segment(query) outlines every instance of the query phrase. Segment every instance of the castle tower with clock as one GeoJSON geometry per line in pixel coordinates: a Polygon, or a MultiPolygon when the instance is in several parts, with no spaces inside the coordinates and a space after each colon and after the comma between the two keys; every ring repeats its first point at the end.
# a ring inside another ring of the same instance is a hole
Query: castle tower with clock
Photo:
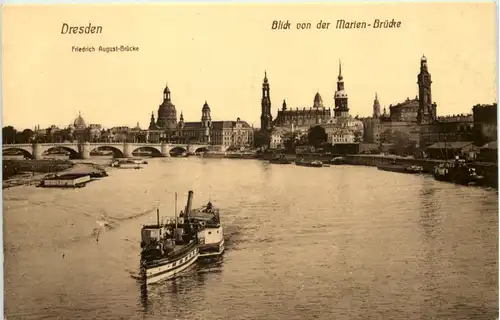
{"type": "Polygon", "coordinates": [[[434,122],[437,119],[436,114],[436,105],[432,101],[431,80],[431,76],[428,70],[427,62],[427,58],[423,55],[420,62],[420,72],[417,78],[417,82],[419,89],[419,105],[417,119],[418,124],[426,124],[434,122]]]}

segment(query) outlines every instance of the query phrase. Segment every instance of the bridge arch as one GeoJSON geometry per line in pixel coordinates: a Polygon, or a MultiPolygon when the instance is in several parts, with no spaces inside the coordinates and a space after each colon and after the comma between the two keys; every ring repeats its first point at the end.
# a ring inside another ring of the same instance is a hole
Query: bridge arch
{"type": "Polygon", "coordinates": [[[195,148],[195,153],[201,152],[205,152],[209,151],[208,147],[204,146],[200,147],[199,146],[196,150],[195,148]]]}
{"type": "Polygon", "coordinates": [[[152,146],[140,146],[142,147],[137,147],[133,149],[132,154],[135,156],[142,156],[141,151],[145,152],[144,151],[150,152],[152,153],[148,156],[155,157],[161,157],[162,155],[161,151],[157,148],[152,146]]]}
{"type": "Polygon", "coordinates": [[[5,147],[7,148],[3,148],[3,153],[5,153],[5,151],[20,151],[25,158],[27,158],[32,159],[33,157],[32,152],[30,152],[22,148],[14,147],[5,147]]]}
{"type": "Polygon", "coordinates": [[[102,146],[91,147],[89,153],[93,153],[97,151],[112,151],[113,153],[113,158],[123,158],[125,157],[123,152],[119,149],[115,147],[106,145],[102,145],[102,146]]]}
{"type": "Polygon", "coordinates": [[[49,155],[49,152],[55,150],[60,150],[69,152],[69,158],[71,159],[75,159],[79,158],[79,152],[78,152],[73,149],[69,147],[63,146],[54,146],[46,149],[42,154],[42,156],[46,156],[49,155]]]}
{"type": "Polygon", "coordinates": [[[180,146],[176,146],[171,149],[170,150],[169,152],[171,156],[174,156],[182,154],[188,151],[187,148],[180,146]]]}

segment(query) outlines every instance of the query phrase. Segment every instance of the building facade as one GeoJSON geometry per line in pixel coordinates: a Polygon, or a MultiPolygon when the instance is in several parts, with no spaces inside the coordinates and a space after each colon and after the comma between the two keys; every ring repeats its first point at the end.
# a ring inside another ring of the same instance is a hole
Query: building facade
{"type": "Polygon", "coordinates": [[[312,126],[327,123],[332,116],[331,109],[324,106],[322,98],[319,92],[315,94],[312,107],[299,109],[300,108],[292,109],[287,108],[286,100],[283,100],[282,109],[278,111],[277,116],[273,123],[273,127],[290,127],[294,126],[294,128],[308,128],[312,126]]]}
{"type": "Polygon", "coordinates": [[[489,105],[476,105],[473,107],[474,137],[474,142],[478,145],[483,145],[490,142],[497,140],[497,104],[496,103],[489,105]]]}
{"type": "MultiPolygon", "coordinates": [[[[270,130],[270,147],[274,148],[283,144],[283,135],[290,132],[295,132],[306,133],[311,127],[320,126],[324,128],[327,135],[327,141],[332,144],[348,144],[362,141],[364,128],[363,123],[360,119],[354,118],[349,114],[348,97],[345,88],[341,65],[339,62],[339,72],[337,84],[337,88],[334,94],[334,108],[326,107],[319,92],[315,94],[312,107],[306,108],[288,108],[285,100],[283,100],[282,109],[278,111],[277,116],[272,123],[272,130],[270,130]]],[[[263,100],[261,119],[269,119],[267,106],[271,104],[266,100],[269,96],[269,81],[266,73],[263,84],[263,100]]]]}
{"type": "Polygon", "coordinates": [[[425,148],[437,143],[445,141],[450,142],[468,142],[473,141],[473,136],[474,120],[472,114],[464,114],[460,115],[457,115],[438,117],[433,123],[421,124],[419,129],[420,133],[420,138],[419,143],[421,148],[425,148]]]}
{"type": "Polygon", "coordinates": [[[364,141],[368,143],[395,143],[396,140],[401,138],[419,146],[421,138],[421,126],[432,126],[436,124],[437,118],[436,114],[437,108],[436,103],[432,101],[431,75],[428,68],[427,58],[423,55],[420,61],[420,70],[417,76],[417,82],[419,95],[412,99],[408,97],[405,101],[389,106],[389,113],[384,106],[384,111],[380,115],[380,104],[377,93],[375,97],[372,117],[363,119],[364,133],[364,141]]]}
{"type": "MultiPolygon", "coordinates": [[[[198,143],[223,146],[223,147],[246,148],[253,146],[254,133],[253,128],[246,122],[237,117],[236,121],[213,121],[211,117],[211,108],[206,100],[201,109],[201,116],[200,121],[192,122],[185,122],[182,111],[177,122],[177,113],[176,108],[171,99],[171,90],[167,87],[164,89],[163,102],[159,107],[156,120],[153,112],[151,115],[149,129],[145,133],[145,140],[149,142],[158,142],[163,141],[185,143],[198,143]]],[[[263,93],[269,98],[269,86],[263,86],[263,93]]]]}
{"type": "Polygon", "coordinates": [[[413,144],[418,148],[425,149],[432,145],[436,146],[438,142],[460,143],[471,142],[475,137],[482,136],[478,132],[482,130],[477,128],[489,128],[484,130],[486,136],[496,140],[496,104],[494,108],[475,106],[472,114],[464,114],[441,117],[437,117],[437,105],[432,100],[431,76],[429,71],[427,58],[423,56],[420,61],[420,71],[417,77],[419,95],[413,99],[407,98],[404,102],[389,106],[389,114],[384,107],[384,112],[380,115],[380,105],[377,95],[374,102],[372,117],[363,119],[364,131],[364,142],[379,144],[396,144],[403,140],[413,144]],[[491,123],[483,125],[483,123],[491,123]]]}

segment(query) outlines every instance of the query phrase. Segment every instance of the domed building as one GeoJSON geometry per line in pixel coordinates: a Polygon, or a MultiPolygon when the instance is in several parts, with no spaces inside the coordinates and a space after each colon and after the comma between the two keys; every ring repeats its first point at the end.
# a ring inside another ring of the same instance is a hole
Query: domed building
{"type": "Polygon", "coordinates": [[[163,103],[159,106],[157,114],[157,119],[155,123],[154,114],[152,114],[151,119],[150,127],[149,129],[153,130],[158,129],[170,131],[174,131],[177,126],[177,116],[176,109],[175,105],[171,102],[171,93],[169,88],[167,84],[164,90],[163,95],[163,103]]]}
{"type": "Polygon", "coordinates": [[[170,101],[170,91],[167,86],[164,91],[164,102],[160,107],[158,111],[158,118],[156,122],[154,113],[151,114],[149,129],[146,134],[148,142],[155,142],[166,141],[184,143],[188,142],[210,144],[225,147],[232,147],[239,148],[248,147],[253,145],[253,128],[249,126],[247,122],[243,121],[239,118],[235,121],[212,121],[211,112],[211,108],[206,100],[201,108],[201,121],[191,122],[185,122],[181,111],[179,119],[177,123],[175,106],[170,101]]]}
{"type": "Polygon", "coordinates": [[[77,116],[74,120],[68,127],[68,135],[69,140],[86,141],[87,135],[87,126],[85,121],[81,115],[80,111],[77,116]]]}
{"type": "Polygon", "coordinates": [[[278,111],[277,116],[273,123],[273,127],[292,127],[292,125],[297,128],[303,127],[308,128],[315,125],[327,122],[332,116],[330,108],[326,108],[323,103],[323,99],[318,91],[314,97],[312,107],[300,109],[299,108],[293,109],[288,109],[285,99],[283,100],[282,109],[278,111]]]}
{"type": "Polygon", "coordinates": [[[82,130],[86,129],[86,124],[80,112],[79,112],[78,116],[75,119],[73,123],[73,128],[76,130],[82,130]]]}
{"type": "MultiPolygon", "coordinates": [[[[304,108],[288,109],[284,99],[282,107],[278,112],[277,116],[273,123],[273,128],[271,131],[271,148],[275,147],[282,144],[284,132],[297,131],[305,133],[312,127],[319,125],[324,128],[328,138],[328,142],[332,144],[351,144],[361,141],[363,134],[363,123],[358,119],[351,116],[349,112],[348,99],[348,95],[345,89],[341,65],[339,61],[339,74],[337,80],[337,87],[334,96],[334,106],[333,111],[325,106],[322,98],[319,92],[315,93],[312,106],[308,108],[304,108]]],[[[266,76],[263,91],[269,90],[269,84],[266,76]]],[[[269,96],[269,92],[263,92],[263,99],[269,96]]]]}

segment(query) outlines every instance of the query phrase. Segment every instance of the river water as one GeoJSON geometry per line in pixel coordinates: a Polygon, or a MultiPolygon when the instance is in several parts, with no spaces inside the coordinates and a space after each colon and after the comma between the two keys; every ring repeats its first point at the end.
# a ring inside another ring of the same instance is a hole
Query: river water
{"type": "Polygon", "coordinates": [[[181,158],[152,159],[142,170],[112,169],[106,178],[89,184],[86,188],[72,190],[46,189],[24,186],[4,190],[5,311],[8,319],[360,319],[495,319],[498,314],[498,193],[494,190],[460,186],[435,181],[429,176],[405,175],[359,166],[334,166],[326,168],[297,167],[293,165],[273,165],[256,160],[181,158]],[[179,192],[178,208],[184,208],[188,190],[194,190],[194,206],[200,206],[210,200],[220,208],[227,239],[227,250],[222,261],[193,267],[182,277],[150,287],[145,291],[133,277],[137,273],[141,224],[155,221],[157,205],[163,216],[174,216],[174,193],[179,192]]]}

